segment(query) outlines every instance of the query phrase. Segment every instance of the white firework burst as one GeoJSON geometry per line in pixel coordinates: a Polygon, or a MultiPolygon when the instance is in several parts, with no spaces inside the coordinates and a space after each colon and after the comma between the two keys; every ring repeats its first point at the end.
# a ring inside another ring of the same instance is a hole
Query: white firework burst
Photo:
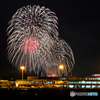
{"type": "MultiPolygon", "coordinates": [[[[27,6],[25,8],[25,6],[17,10],[17,11],[13,16],[10,22],[9,21],[8,34],[8,41],[7,39],[8,45],[8,49],[7,47],[8,52],[8,56],[11,63],[18,67],[22,65],[24,65],[30,72],[33,71],[38,75],[39,75],[39,70],[40,72],[42,68],[43,71],[45,71],[46,75],[50,73],[49,72],[48,69],[52,69],[58,75],[62,74],[58,71],[58,70],[57,66],[62,63],[65,65],[64,71],[64,75],[68,75],[72,70],[74,66],[75,63],[73,53],[70,47],[63,39],[59,39],[58,26],[57,28],[58,21],[57,23],[58,18],[57,18],[55,13],[51,11],[47,8],[34,5],[35,6],[31,6],[29,5],[27,6]]],[[[45,72],[41,72],[41,75],[44,75],[44,73],[45,72]]]]}

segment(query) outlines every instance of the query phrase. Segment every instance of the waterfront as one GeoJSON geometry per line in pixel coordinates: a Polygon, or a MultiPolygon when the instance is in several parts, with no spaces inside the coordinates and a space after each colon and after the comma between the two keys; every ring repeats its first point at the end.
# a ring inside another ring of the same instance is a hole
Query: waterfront
{"type": "MultiPolygon", "coordinates": [[[[43,88],[39,89],[41,88],[37,89],[32,89],[20,88],[16,88],[8,89],[10,88],[5,89],[1,88],[3,89],[0,89],[0,96],[49,96],[47,97],[54,96],[58,96],[63,97],[61,96],[66,97],[72,96],[69,94],[73,91],[79,93],[97,93],[98,95],[95,95],[97,96],[99,96],[100,92],[100,89],[73,89],[59,88],[43,88]]],[[[91,96],[95,96],[93,95],[88,95],[91,96]]]]}
{"type": "Polygon", "coordinates": [[[0,80],[0,96],[70,96],[70,94],[73,90],[75,96],[75,92],[77,96],[78,95],[81,95],[81,93],[86,94],[84,95],[95,96],[99,96],[100,92],[100,75],[96,76],[95,74],[95,76],[79,77],[73,77],[75,76],[71,77],[40,77],[28,76],[27,79],[22,80],[18,80],[18,79],[14,81],[4,80],[0,80]]]}

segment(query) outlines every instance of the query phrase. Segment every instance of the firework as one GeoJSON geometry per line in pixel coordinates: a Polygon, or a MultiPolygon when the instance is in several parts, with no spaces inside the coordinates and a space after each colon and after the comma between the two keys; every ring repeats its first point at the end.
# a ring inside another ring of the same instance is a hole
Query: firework
{"type": "Polygon", "coordinates": [[[61,74],[58,69],[59,64],[61,64],[61,63],[65,65],[64,72],[63,70],[64,75],[68,75],[72,70],[75,64],[74,59],[73,53],[70,47],[64,40],[59,38],[58,27],[57,28],[58,21],[57,23],[58,18],[57,18],[55,13],[51,11],[47,8],[34,5],[35,6],[29,6],[31,5],[26,6],[25,8],[25,6],[17,10],[17,11],[12,17],[11,21],[9,22],[8,33],[8,38],[7,43],[8,41],[8,46],[7,51],[8,49],[8,55],[9,59],[13,65],[19,67],[23,64],[26,68],[26,70],[33,71],[38,75],[41,70],[41,75],[45,75],[44,74],[45,71],[46,75],[50,74],[49,69],[51,69],[58,75],[60,75],[61,74]]]}

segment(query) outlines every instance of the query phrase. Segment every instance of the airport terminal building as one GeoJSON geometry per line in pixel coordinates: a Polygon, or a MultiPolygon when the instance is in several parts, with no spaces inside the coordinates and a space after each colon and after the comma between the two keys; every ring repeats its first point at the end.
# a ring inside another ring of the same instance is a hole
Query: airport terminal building
{"type": "Polygon", "coordinates": [[[18,79],[14,81],[4,80],[0,80],[0,88],[61,88],[76,89],[87,89],[100,88],[100,75],[98,74],[93,74],[95,75],[84,77],[73,77],[75,76],[71,77],[40,77],[28,76],[27,79],[23,80],[18,80],[18,79]]]}

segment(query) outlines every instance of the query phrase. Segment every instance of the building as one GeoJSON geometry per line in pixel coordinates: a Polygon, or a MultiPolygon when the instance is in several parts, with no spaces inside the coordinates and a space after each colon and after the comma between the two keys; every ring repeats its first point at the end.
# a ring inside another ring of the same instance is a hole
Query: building
{"type": "Polygon", "coordinates": [[[38,77],[28,76],[27,79],[22,81],[22,80],[9,81],[7,80],[0,80],[0,88],[64,88],[68,89],[66,88],[71,89],[95,89],[93,88],[98,89],[100,89],[100,75],[95,74],[91,76],[81,77],[40,77],[40,78],[38,77]]]}

